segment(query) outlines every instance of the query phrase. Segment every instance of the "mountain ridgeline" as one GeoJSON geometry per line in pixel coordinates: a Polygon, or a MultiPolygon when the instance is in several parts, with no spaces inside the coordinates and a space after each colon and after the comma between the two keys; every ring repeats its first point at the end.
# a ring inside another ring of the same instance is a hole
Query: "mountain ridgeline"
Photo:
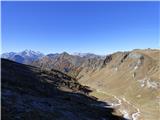
{"type": "Polygon", "coordinates": [[[16,62],[25,64],[29,64],[36,60],[37,60],[43,57],[45,55],[39,52],[37,52],[30,50],[25,50],[21,52],[11,52],[2,54],[1,57],[4,58],[15,61],[16,62]]]}
{"type": "MultiPolygon", "coordinates": [[[[84,86],[89,86],[92,91],[87,94],[96,96],[100,100],[106,102],[110,105],[115,109],[115,114],[119,115],[123,115],[126,119],[137,120],[157,120],[157,118],[160,118],[159,113],[159,108],[160,94],[160,75],[159,77],[160,71],[160,50],[156,49],[135,49],[135,50],[124,52],[117,52],[109,55],[103,56],[96,55],[92,54],[76,54],[72,55],[65,52],[60,54],[55,54],[41,55],[35,59],[31,58],[20,62],[21,63],[28,64],[39,68],[45,71],[61,71],[61,73],[71,77],[84,86]]],[[[17,62],[14,55],[11,57],[8,55],[12,53],[2,54],[2,57],[12,60],[17,62]]]]}
{"type": "Polygon", "coordinates": [[[27,50],[17,53],[13,52],[9,53],[6,53],[2,54],[2,58],[6,58],[7,59],[12,60],[19,63],[28,64],[35,66],[41,67],[41,68],[49,70],[54,69],[58,70],[62,72],[66,73],[71,76],[76,77],[78,76],[79,72],[85,69],[85,71],[89,71],[92,69],[97,68],[97,69],[101,67],[105,58],[104,56],[97,55],[89,53],[83,54],[77,53],[73,55],[68,54],[67,52],[62,52],[64,53],[58,54],[59,53],[45,55],[39,52],[35,52],[31,50],[27,50]]]}

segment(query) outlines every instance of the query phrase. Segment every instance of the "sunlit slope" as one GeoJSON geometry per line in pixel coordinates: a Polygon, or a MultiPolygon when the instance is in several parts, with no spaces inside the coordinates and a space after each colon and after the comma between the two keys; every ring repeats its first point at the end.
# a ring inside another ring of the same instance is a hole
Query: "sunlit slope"
{"type": "Polygon", "coordinates": [[[83,84],[91,86],[92,88],[99,89],[104,92],[108,92],[114,95],[124,98],[140,109],[142,120],[157,120],[157,118],[160,118],[159,114],[160,105],[159,107],[160,101],[160,62],[159,58],[160,52],[159,50],[152,50],[148,49],[146,50],[134,50],[131,52],[118,52],[109,56],[110,57],[106,57],[106,62],[104,67],[100,70],[96,70],[96,71],[84,76],[84,77],[79,80],[83,84]]]}

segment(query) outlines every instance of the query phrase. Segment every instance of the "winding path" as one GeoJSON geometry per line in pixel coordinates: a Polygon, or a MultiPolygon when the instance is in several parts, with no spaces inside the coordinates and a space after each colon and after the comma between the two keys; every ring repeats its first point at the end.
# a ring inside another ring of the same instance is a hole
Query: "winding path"
{"type": "Polygon", "coordinates": [[[109,106],[105,106],[108,107],[113,107],[111,108],[115,107],[120,106],[123,104],[122,102],[126,103],[131,106],[137,111],[133,113],[132,112],[131,116],[130,116],[128,111],[126,110],[120,110],[122,109],[118,110],[123,114],[124,118],[134,120],[138,120],[139,116],[140,116],[140,112],[139,108],[138,108],[134,105],[132,104],[123,97],[124,98],[118,98],[118,97],[114,95],[106,94],[106,93],[102,91],[97,89],[96,92],[103,93],[103,94],[111,96],[115,98],[115,99],[119,102],[115,104],[113,103],[109,106]]]}

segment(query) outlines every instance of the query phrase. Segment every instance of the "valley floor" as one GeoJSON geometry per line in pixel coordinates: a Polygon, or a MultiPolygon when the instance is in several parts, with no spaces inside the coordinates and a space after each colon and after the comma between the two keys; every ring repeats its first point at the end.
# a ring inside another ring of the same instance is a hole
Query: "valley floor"
{"type": "Polygon", "coordinates": [[[115,114],[123,115],[124,118],[131,120],[140,120],[140,112],[139,108],[138,108],[134,105],[132,104],[123,97],[123,98],[115,96],[116,95],[111,95],[106,93],[102,91],[97,89],[98,90],[92,90],[94,91],[90,94],[98,98],[100,99],[98,100],[103,100],[105,102],[109,103],[109,106],[105,106],[108,108],[114,108],[116,109],[115,114]]]}

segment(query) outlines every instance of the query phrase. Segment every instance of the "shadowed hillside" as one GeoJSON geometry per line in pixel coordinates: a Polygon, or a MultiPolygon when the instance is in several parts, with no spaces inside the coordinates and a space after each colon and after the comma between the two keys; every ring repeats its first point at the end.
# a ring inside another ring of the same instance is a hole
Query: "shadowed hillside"
{"type": "Polygon", "coordinates": [[[51,71],[46,71],[39,68],[25,65],[13,62],[5,59],[1,59],[2,67],[1,72],[2,70],[2,120],[29,120],[33,119],[38,120],[124,120],[123,118],[112,114],[115,110],[111,108],[107,108],[108,104],[97,100],[97,98],[89,96],[86,94],[91,91],[85,86],[80,85],[76,80],[58,71],[53,70],[51,71]]]}

